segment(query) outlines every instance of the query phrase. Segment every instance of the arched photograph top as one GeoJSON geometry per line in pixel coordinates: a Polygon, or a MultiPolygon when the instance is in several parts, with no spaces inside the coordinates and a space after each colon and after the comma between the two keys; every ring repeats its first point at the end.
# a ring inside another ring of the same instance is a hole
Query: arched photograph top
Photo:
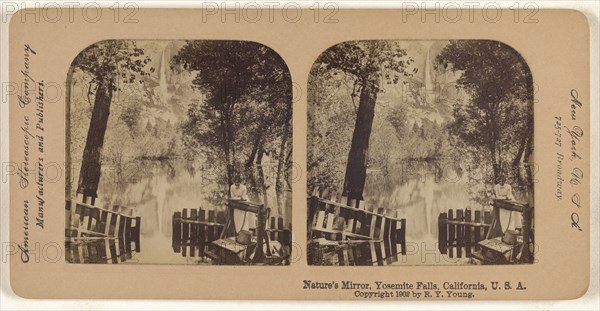
{"type": "Polygon", "coordinates": [[[347,266],[526,264],[534,262],[533,167],[534,154],[533,115],[534,92],[532,75],[526,62],[516,50],[501,42],[488,40],[370,40],[342,42],[327,49],[313,63],[308,82],[307,192],[308,198],[307,249],[309,265],[332,265],[347,266]]]}
{"type": "Polygon", "coordinates": [[[259,43],[246,41],[156,40],[106,40],[89,45],[73,61],[67,79],[70,86],[67,109],[66,153],[70,164],[66,186],[66,261],[70,263],[108,263],[210,265],[288,265],[291,248],[291,227],[292,81],[286,63],[275,51],[259,43]]]}

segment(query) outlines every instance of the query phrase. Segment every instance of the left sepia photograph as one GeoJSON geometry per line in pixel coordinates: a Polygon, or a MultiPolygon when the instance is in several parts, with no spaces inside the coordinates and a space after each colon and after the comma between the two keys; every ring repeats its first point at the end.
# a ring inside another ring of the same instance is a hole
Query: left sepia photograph
{"type": "Polygon", "coordinates": [[[67,263],[114,264],[229,265],[288,265],[291,250],[292,84],[287,64],[275,51],[262,44],[246,41],[196,40],[107,40],[95,43],[80,52],[73,61],[67,77],[66,139],[67,171],[65,217],[65,247],[67,263]]]}

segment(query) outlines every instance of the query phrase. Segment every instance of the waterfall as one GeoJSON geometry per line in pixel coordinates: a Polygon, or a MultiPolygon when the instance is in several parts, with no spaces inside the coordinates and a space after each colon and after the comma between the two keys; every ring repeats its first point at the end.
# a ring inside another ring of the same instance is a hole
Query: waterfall
{"type": "Polygon", "coordinates": [[[168,93],[168,89],[166,75],[166,51],[167,45],[166,43],[163,47],[162,56],[160,64],[159,75],[159,88],[161,93],[160,97],[163,101],[162,104],[166,104],[167,100],[168,93]]]}
{"type": "MultiPolygon", "coordinates": [[[[424,44],[427,50],[425,62],[424,77],[423,81],[424,83],[424,93],[425,105],[429,105],[433,106],[437,95],[437,91],[434,84],[432,80],[431,69],[431,59],[430,50],[433,42],[425,42],[424,44]]],[[[432,234],[431,221],[433,217],[433,206],[434,196],[432,187],[425,187],[428,191],[424,191],[425,205],[426,225],[427,233],[432,234]]]]}
{"type": "Polygon", "coordinates": [[[430,49],[433,42],[426,42],[424,44],[427,50],[425,63],[424,74],[424,81],[423,79],[424,85],[425,99],[426,103],[431,105],[435,103],[436,93],[436,89],[434,84],[432,80],[431,70],[431,66],[430,49]]]}
{"type": "MultiPolygon", "coordinates": [[[[160,100],[160,104],[167,107],[168,101],[168,88],[166,74],[166,51],[167,43],[165,42],[163,46],[160,65],[159,72],[159,92],[158,97],[160,100]]],[[[158,226],[158,233],[162,235],[163,227],[163,215],[167,201],[165,194],[164,196],[165,191],[159,191],[157,197],[157,204],[158,226]]],[[[167,183],[166,178],[154,186],[159,187],[164,188],[167,183]]]]}

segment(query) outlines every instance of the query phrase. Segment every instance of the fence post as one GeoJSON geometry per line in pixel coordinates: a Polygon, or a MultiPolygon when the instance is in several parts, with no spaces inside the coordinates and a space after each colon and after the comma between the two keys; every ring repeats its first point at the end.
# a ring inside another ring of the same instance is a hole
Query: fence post
{"type": "Polygon", "coordinates": [[[473,245],[471,237],[471,231],[473,227],[473,223],[471,221],[471,210],[466,208],[465,213],[465,221],[468,225],[465,225],[465,239],[466,253],[466,257],[471,257],[471,249],[473,245]]]}
{"type": "Polygon", "coordinates": [[[393,255],[393,256],[397,256],[397,231],[398,221],[399,220],[395,219],[391,221],[390,236],[391,251],[393,255]]]}
{"type": "Polygon", "coordinates": [[[391,224],[392,220],[386,217],[382,219],[384,219],[384,240],[383,238],[384,245],[384,249],[386,254],[386,258],[390,257],[391,255],[390,243],[389,242],[390,238],[391,224]]]}
{"type": "MultiPolygon", "coordinates": [[[[197,236],[199,247],[199,256],[201,257],[205,257],[205,252],[206,232],[206,226],[204,225],[199,225],[198,228],[198,238],[197,236]]],[[[199,222],[200,221],[205,221],[206,217],[206,215],[205,217],[206,211],[200,207],[198,217],[199,222]]]]}
{"type": "MultiPolygon", "coordinates": [[[[457,250],[457,258],[462,258],[463,237],[464,226],[462,225],[457,224],[456,226],[456,230],[457,250]]],[[[456,212],[456,220],[459,221],[464,221],[463,216],[463,212],[461,209],[457,209],[456,212]]]]}
{"type": "Polygon", "coordinates": [[[447,254],[447,213],[441,213],[438,218],[438,235],[439,246],[438,246],[441,254],[447,254]]]}
{"type": "Polygon", "coordinates": [[[317,213],[317,209],[319,201],[318,197],[314,196],[313,196],[308,199],[308,211],[307,232],[309,237],[312,236],[312,228],[313,228],[315,224],[314,224],[317,213]]]}
{"type": "MultiPolygon", "coordinates": [[[[121,262],[124,262],[126,260],[127,260],[125,240],[123,234],[121,234],[117,237],[119,252],[119,258],[121,262]]],[[[121,221],[120,223],[124,224],[123,217],[121,217],[121,221]]]]}
{"type": "Polygon", "coordinates": [[[133,238],[135,246],[135,250],[137,253],[141,252],[140,234],[141,232],[141,217],[139,216],[137,217],[135,217],[136,223],[136,225],[133,238]]]}
{"type": "MultiPolygon", "coordinates": [[[[215,228],[214,226],[208,226],[207,231],[208,229],[208,241],[209,243],[214,241],[215,239],[216,241],[215,228]]],[[[215,222],[215,211],[213,210],[208,210],[208,222],[213,223],[215,222]]]]}
{"type": "Polygon", "coordinates": [[[109,226],[108,231],[108,236],[114,236],[117,230],[117,221],[119,217],[119,215],[115,212],[111,212],[111,216],[110,221],[108,225],[109,226]]]}
{"type": "MultiPolygon", "coordinates": [[[[190,252],[189,256],[191,257],[195,257],[195,249],[197,242],[197,240],[198,224],[196,224],[192,223],[191,225],[190,223],[190,252]]],[[[196,208],[194,208],[190,210],[190,220],[196,221],[198,217],[196,208]]]]}
{"type": "MultiPolygon", "coordinates": [[[[187,246],[189,238],[189,224],[185,223],[183,223],[182,238],[181,240],[182,252],[181,252],[183,257],[187,257],[187,246]]],[[[187,219],[188,217],[187,208],[184,208],[183,211],[182,215],[182,219],[187,219]]]]}
{"type": "MultiPolygon", "coordinates": [[[[225,225],[226,221],[225,211],[218,211],[216,217],[216,221],[217,223],[225,225]]],[[[217,237],[220,238],[223,230],[224,230],[224,226],[222,227],[218,226],[217,229],[217,237]]]]}
{"type": "Polygon", "coordinates": [[[484,223],[491,226],[485,226],[484,229],[484,234],[483,239],[487,239],[488,238],[488,234],[491,228],[492,220],[492,216],[490,212],[489,211],[485,211],[484,214],[484,223]]]}
{"type": "Polygon", "coordinates": [[[338,263],[339,266],[345,266],[346,264],[344,260],[344,255],[343,253],[344,249],[342,248],[340,248],[336,251],[338,263]]]}
{"type": "Polygon", "coordinates": [[[481,230],[482,228],[481,223],[482,225],[481,216],[481,211],[475,211],[474,215],[475,219],[474,220],[477,227],[475,227],[474,235],[475,243],[475,251],[479,251],[479,246],[478,242],[480,242],[482,240],[481,235],[481,230]]]}
{"type": "Polygon", "coordinates": [[[377,241],[370,243],[371,246],[375,248],[376,259],[374,258],[372,258],[372,260],[375,259],[377,263],[377,265],[382,266],[383,266],[383,256],[382,252],[381,243],[377,241]]]}
{"type": "Polygon", "coordinates": [[[107,263],[113,264],[117,264],[118,263],[117,254],[116,244],[114,239],[111,239],[107,241],[108,245],[107,259],[107,263]]]}
{"type": "Polygon", "coordinates": [[[100,219],[99,221],[99,225],[97,228],[97,232],[102,234],[105,235],[106,235],[107,222],[109,212],[105,210],[104,209],[101,213],[100,219]]]}
{"type": "Polygon", "coordinates": [[[272,241],[276,240],[275,239],[276,234],[275,231],[277,229],[276,226],[276,221],[274,216],[272,216],[271,215],[270,220],[267,224],[269,229],[271,230],[269,234],[269,239],[272,241]]]}
{"type": "MultiPolygon", "coordinates": [[[[456,226],[452,223],[448,223],[448,241],[447,245],[448,249],[448,254],[450,258],[454,258],[453,257],[455,242],[455,228],[456,226]]],[[[450,221],[454,220],[454,212],[451,208],[448,212],[448,218],[446,218],[450,221]]]]}
{"type": "Polygon", "coordinates": [[[533,255],[531,252],[530,247],[532,244],[531,237],[532,215],[533,209],[528,203],[523,210],[523,228],[522,226],[523,234],[523,244],[524,242],[523,249],[521,256],[520,261],[526,263],[531,263],[533,260],[533,255]]]}
{"type": "Polygon", "coordinates": [[[330,230],[332,231],[335,218],[336,205],[332,204],[327,204],[325,211],[325,221],[324,225],[325,229],[330,230]]]}
{"type": "Polygon", "coordinates": [[[283,244],[284,246],[284,237],[283,233],[284,227],[284,221],[283,217],[278,217],[277,220],[277,233],[276,240],[280,242],[282,246],[283,244]]]}
{"type": "Polygon", "coordinates": [[[406,246],[406,220],[404,217],[401,221],[400,236],[399,238],[402,250],[402,255],[406,255],[407,251],[406,246]]]}

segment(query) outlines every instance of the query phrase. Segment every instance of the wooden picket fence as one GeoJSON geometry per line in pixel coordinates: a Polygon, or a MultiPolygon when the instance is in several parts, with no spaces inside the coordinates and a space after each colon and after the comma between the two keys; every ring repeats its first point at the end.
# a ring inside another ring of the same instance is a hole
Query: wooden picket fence
{"type": "Polygon", "coordinates": [[[315,196],[311,196],[308,200],[309,215],[308,216],[311,221],[308,230],[310,239],[324,238],[328,240],[342,241],[347,240],[383,241],[387,244],[386,249],[389,249],[389,254],[397,254],[397,248],[399,243],[402,254],[406,254],[406,219],[397,218],[397,214],[395,211],[395,217],[385,214],[385,209],[380,208],[375,211],[366,207],[363,201],[358,201],[348,200],[342,197],[338,203],[334,201],[315,196]]]}
{"type": "Polygon", "coordinates": [[[284,223],[284,219],[281,217],[273,217],[273,215],[267,223],[266,231],[271,241],[278,241],[282,245],[291,247],[292,237],[291,230],[285,227],[284,223]]]}
{"type": "Polygon", "coordinates": [[[141,251],[140,239],[141,217],[134,217],[132,209],[118,205],[101,207],[86,203],[74,202],[66,199],[65,216],[66,258],[68,262],[77,263],[119,263],[132,258],[132,253],[141,251]]]}
{"type": "Polygon", "coordinates": [[[393,244],[388,241],[356,241],[348,240],[343,242],[342,241],[340,246],[318,246],[319,250],[310,251],[308,259],[309,265],[328,265],[351,266],[382,266],[391,265],[399,261],[400,256],[393,244]]]}
{"type": "Polygon", "coordinates": [[[486,238],[491,227],[492,221],[492,213],[486,210],[482,215],[482,211],[475,211],[473,212],[469,209],[459,209],[455,210],[451,209],[446,213],[440,213],[438,220],[438,246],[441,254],[447,254],[450,258],[454,258],[455,254],[454,250],[456,250],[456,258],[470,258],[472,254],[480,248],[478,243],[486,238]]]}
{"type": "Polygon", "coordinates": [[[212,241],[218,240],[224,228],[225,220],[225,213],[221,211],[198,209],[190,209],[184,208],[182,212],[174,212],[172,220],[172,246],[175,253],[180,253],[185,257],[195,257],[197,253],[199,257],[205,257],[205,246],[212,241]]]}
{"type": "Polygon", "coordinates": [[[130,244],[125,239],[113,238],[87,238],[85,239],[74,239],[66,242],[66,257],[68,262],[73,263],[111,264],[123,263],[132,259],[134,254],[130,244]]]}
{"type": "MultiPolygon", "coordinates": [[[[185,257],[193,257],[197,256],[203,258],[206,256],[208,244],[219,239],[224,229],[226,218],[224,211],[206,210],[201,208],[195,209],[190,209],[184,208],[182,212],[175,212],[172,217],[172,245],[174,253],[180,253],[185,257]]],[[[284,227],[284,221],[282,217],[271,217],[267,223],[266,231],[271,241],[278,241],[283,245],[291,246],[291,230],[284,227]]]]}

